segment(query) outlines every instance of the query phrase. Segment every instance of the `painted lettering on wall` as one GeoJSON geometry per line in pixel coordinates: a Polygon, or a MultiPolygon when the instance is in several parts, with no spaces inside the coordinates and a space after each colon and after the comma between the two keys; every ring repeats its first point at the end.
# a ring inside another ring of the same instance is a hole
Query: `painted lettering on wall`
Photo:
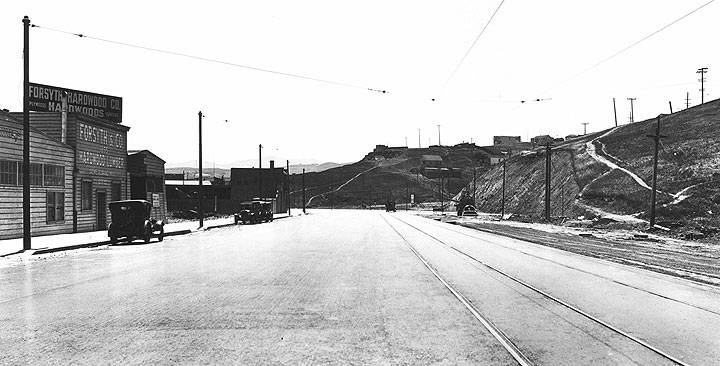
{"type": "Polygon", "coordinates": [[[0,137],[4,137],[13,139],[15,143],[16,142],[20,139],[22,139],[22,135],[21,131],[10,128],[4,127],[0,127],[0,137]]]}
{"type": "Polygon", "coordinates": [[[107,154],[92,152],[82,151],[78,151],[78,157],[79,163],[94,166],[111,168],[124,169],[125,165],[125,158],[121,157],[111,156],[107,154]]]}
{"type": "Polygon", "coordinates": [[[35,111],[49,111],[58,112],[62,111],[62,100],[63,92],[67,92],[68,102],[68,111],[79,113],[107,120],[118,123],[122,122],[122,98],[52,86],[30,83],[29,88],[29,102],[30,110],[35,111]]]}
{"type": "Polygon", "coordinates": [[[79,139],[109,147],[121,149],[125,149],[123,138],[123,134],[102,128],[89,125],[82,123],[78,123],[78,135],[79,139]]]}

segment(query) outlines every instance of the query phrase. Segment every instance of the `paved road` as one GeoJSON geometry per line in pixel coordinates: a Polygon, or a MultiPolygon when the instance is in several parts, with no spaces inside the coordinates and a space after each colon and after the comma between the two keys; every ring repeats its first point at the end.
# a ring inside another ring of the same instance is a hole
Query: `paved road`
{"type": "Polygon", "coordinates": [[[228,227],[167,239],[162,243],[122,246],[42,256],[21,262],[0,261],[0,364],[114,363],[337,364],[471,364],[502,365],[519,363],[554,365],[605,364],[675,364],[673,360],[698,365],[717,364],[720,359],[720,289],[662,275],[401,213],[333,210],[256,225],[228,227]]]}

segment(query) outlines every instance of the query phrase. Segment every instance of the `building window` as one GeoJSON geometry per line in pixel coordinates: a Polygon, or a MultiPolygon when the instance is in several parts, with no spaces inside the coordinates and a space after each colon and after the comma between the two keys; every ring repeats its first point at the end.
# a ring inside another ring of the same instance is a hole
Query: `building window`
{"type": "Polygon", "coordinates": [[[46,200],[47,214],[47,223],[51,223],[60,222],[64,221],[64,193],[60,192],[47,192],[46,200]]]}
{"type": "Polygon", "coordinates": [[[53,165],[45,164],[43,167],[43,180],[44,186],[51,187],[60,187],[64,186],[64,167],[62,166],[53,165]]]}
{"type": "Polygon", "coordinates": [[[0,184],[7,185],[18,185],[18,166],[17,162],[0,160],[0,184]]]}
{"type": "Polygon", "coordinates": [[[121,183],[111,183],[111,201],[118,201],[122,199],[122,192],[121,183]]]}
{"type": "MultiPolygon", "coordinates": [[[[30,186],[43,186],[43,165],[36,163],[30,163],[30,186]]],[[[22,175],[23,163],[18,161],[18,185],[23,185],[23,173],[22,175]]]]}
{"type": "Polygon", "coordinates": [[[81,186],[81,210],[92,210],[92,181],[82,181],[81,186]]]}

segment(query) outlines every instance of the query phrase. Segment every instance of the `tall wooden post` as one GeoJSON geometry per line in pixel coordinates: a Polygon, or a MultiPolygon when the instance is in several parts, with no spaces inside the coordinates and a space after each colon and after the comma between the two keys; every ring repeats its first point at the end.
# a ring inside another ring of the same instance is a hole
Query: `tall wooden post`
{"type": "Polygon", "coordinates": [[[30,20],[26,15],[22,20],[23,24],[24,43],[23,52],[23,67],[24,71],[23,92],[23,164],[22,168],[23,186],[23,250],[31,250],[31,231],[30,198],[30,132],[29,109],[29,34],[30,20]]]}
{"type": "Polygon", "coordinates": [[[199,132],[198,139],[199,145],[198,152],[199,156],[198,163],[198,207],[199,223],[199,227],[203,227],[204,216],[203,203],[203,179],[202,156],[202,118],[203,116],[201,111],[198,112],[199,132]]]}
{"type": "Polygon", "coordinates": [[[546,163],[545,186],[545,220],[549,222],[551,215],[550,205],[551,195],[550,196],[551,190],[551,145],[549,142],[546,146],[546,163]]]}

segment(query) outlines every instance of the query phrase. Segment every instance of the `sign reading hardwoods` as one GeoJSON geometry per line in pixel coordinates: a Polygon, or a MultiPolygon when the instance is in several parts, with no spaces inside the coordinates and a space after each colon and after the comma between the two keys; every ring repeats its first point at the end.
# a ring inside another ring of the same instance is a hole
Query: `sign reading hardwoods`
{"type": "Polygon", "coordinates": [[[68,112],[75,112],[118,123],[122,123],[122,98],[113,96],[104,95],[58,87],[33,83],[29,83],[29,109],[32,111],[49,111],[58,112],[62,111],[62,98],[63,92],[67,92],[68,96],[68,112]]]}

